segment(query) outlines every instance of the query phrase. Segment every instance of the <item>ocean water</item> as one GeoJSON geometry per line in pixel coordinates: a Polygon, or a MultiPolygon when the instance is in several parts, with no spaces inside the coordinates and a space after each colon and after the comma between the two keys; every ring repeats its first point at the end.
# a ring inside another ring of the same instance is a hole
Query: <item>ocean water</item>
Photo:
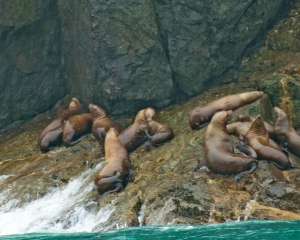
{"type": "Polygon", "coordinates": [[[172,225],[160,226],[138,227],[124,228],[112,231],[93,233],[86,233],[82,232],[78,233],[62,232],[45,232],[15,235],[8,235],[0,237],[1,240],[32,240],[36,239],[41,240],[65,240],[70,239],[74,240],[95,239],[104,240],[108,239],[113,240],[147,240],[153,239],[172,240],[178,239],[182,240],[187,239],[229,239],[245,239],[249,240],[256,239],[262,240],[287,239],[300,239],[300,221],[246,221],[244,222],[239,222],[218,224],[206,225],[172,225]]]}

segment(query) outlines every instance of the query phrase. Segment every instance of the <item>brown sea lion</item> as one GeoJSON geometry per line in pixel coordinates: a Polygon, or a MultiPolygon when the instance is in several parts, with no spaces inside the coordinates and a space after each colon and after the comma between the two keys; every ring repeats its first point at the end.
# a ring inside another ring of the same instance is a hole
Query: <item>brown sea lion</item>
{"type": "Polygon", "coordinates": [[[73,97],[70,103],[68,109],[62,111],[47,127],[43,130],[38,139],[37,147],[40,147],[41,141],[46,134],[50,131],[55,129],[60,126],[64,122],[71,116],[78,114],[80,114],[82,111],[82,107],[78,99],[73,97]]]}
{"type": "MultiPolygon", "coordinates": [[[[275,133],[274,127],[268,123],[264,121],[264,124],[268,133],[270,138],[275,141],[277,141],[277,137],[275,133]]],[[[246,114],[242,114],[237,117],[237,121],[244,122],[253,122],[255,118],[250,116],[246,114]]]]}
{"type": "Polygon", "coordinates": [[[189,115],[189,124],[190,126],[193,130],[200,129],[207,125],[208,123],[216,112],[223,111],[234,110],[245,105],[253,102],[260,98],[263,94],[263,92],[261,91],[251,91],[253,92],[248,92],[237,94],[225,96],[221,98],[215,100],[211,102],[204,106],[199,106],[192,110],[189,115]]]}
{"type": "MultiPolygon", "coordinates": [[[[227,132],[231,135],[233,134],[240,138],[241,136],[245,136],[246,134],[249,130],[252,124],[253,123],[249,121],[247,122],[237,122],[226,125],[227,132]]],[[[269,143],[273,146],[279,149],[280,149],[280,147],[275,141],[270,138],[269,139],[269,143]]],[[[241,137],[243,138],[239,140],[243,140],[245,138],[241,137]]]]}
{"type": "Polygon", "coordinates": [[[84,113],[86,114],[75,115],[70,117],[66,122],[63,131],[62,136],[62,140],[65,147],[72,146],[79,142],[81,140],[87,136],[84,134],[90,133],[92,128],[93,120],[93,115],[90,113],[84,113]]]}
{"type": "Polygon", "coordinates": [[[113,121],[109,118],[108,118],[104,109],[98,106],[93,104],[89,104],[89,108],[91,113],[93,116],[93,121],[92,132],[96,139],[100,140],[104,140],[106,134],[110,128],[114,128],[118,133],[120,133],[125,129],[120,123],[113,121]]]}
{"type": "Polygon", "coordinates": [[[64,127],[65,123],[62,123],[60,126],[47,132],[42,139],[39,146],[42,153],[48,152],[56,146],[62,143],[62,134],[64,127]]]}
{"type": "Polygon", "coordinates": [[[242,176],[246,174],[251,173],[256,169],[258,164],[256,160],[256,155],[255,151],[246,145],[243,147],[247,147],[248,153],[249,156],[234,153],[234,150],[231,138],[227,132],[226,125],[229,120],[232,116],[232,111],[231,110],[227,111],[222,111],[215,114],[208,125],[203,139],[205,150],[206,166],[212,171],[216,173],[223,174],[237,174],[234,179],[237,180],[242,176]]]}
{"type": "Polygon", "coordinates": [[[274,164],[278,168],[282,170],[296,168],[294,167],[298,167],[292,163],[288,157],[282,152],[280,148],[275,147],[270,144],[269,143],[269,136],[267,131],[266,130],[263,119],[259,114],[252,123],[252,124],[248,132],[246,133],[245,138],[245,143],[254,149],[257,154],[257,159],[260,160],[266,160],[274,164]]]}
{"type": "Polygon", "coordinates": [[[133,181],[136,173],[131,167],[131,164],[128,152],[125,148],[120,142],[118,137],[118,133],[115,129],[111,128],[107,133],[104,141],[105,147],[105,163],[104,165],[97,175],[94,181],[97,191],[101,194],[112,192],[118,192],[124,189],[129,181],[133,181]]]}
{"type": "Polygon", "coordinates": [[[119,137],[120,141],[123,145],[129,152],[134,151],[134,150],[145,142],[146,142],[148,138],[146,134],[138,134],[137,132],[140,125],[145,124],[146,124],[152,120],[154,120],[156,116],[156,113],[154,109],[150,107],[147,108],[139,111],[137,115],[136,116],[134,123],[132,124],[123,131],[120,133],[119,137]]]}
{"type": "Polygon", "coordinates": [[[298,157],[300,157],[300,137],[298,133],[296,131],[290,124],[287,114],[281,109],[277,107],[274,107],[274,111],[276,116],[276,121],[274,125],[276,135],[281,145],[288,148],[289,152],[290,151],[298,157]]]}
{"type": "Polygon", "coordinates": [[[141,133],[139,132],[144,132],[148,138],[147,142],[144,145],[144,149],[149,151],[152,146],[158,146],[163,144],[168,141],[169,141],[174,138],[174,134],[172,128],[166,125],[160,123],[154,120],[151,121],[145,124],[140,125],[137,131],[137,134],[141,133]]]}

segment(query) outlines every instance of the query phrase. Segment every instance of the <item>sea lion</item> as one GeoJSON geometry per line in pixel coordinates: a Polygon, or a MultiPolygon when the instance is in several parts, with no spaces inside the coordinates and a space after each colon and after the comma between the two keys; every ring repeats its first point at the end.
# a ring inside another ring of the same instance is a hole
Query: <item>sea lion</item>
{"type": "Polygon", "coordinates": [[[300,157],[300,137],[298,133],[296,131],[290,124],[287,114],[281,109],[277,107],[274,107],[275,117],[276,115],[276,121],[274,125],[276,135],[281,145],[288,148],[289,152],[290,151],[298,157],[300,157]]]}
{"type": "Polygon", "coordinates": [[[90,113],[86,113],[84,114],[76,115],[72,116],[67,120],[63,129],[62,137],[62,141],[63,141],[65,147],[72,146],[79,142],[81,140],[87,136],[84,134],[90,133],[92,128],[93,120],[93,115],[90,113]]]}
{"type": "Polygon", "coordinates": [[[125,148],[121,143],[118,137],[118,133],[115,129],[111,128],[107,133],[104,141],[105,147],[105,163],[101,170],[98,173],[94,181],[97,191],[101,194],[112,192],[118,192],[124,189],[129,181],[133,181],[136,173],[131,167],[131,164],[128,151],[125,148]]]}
{"type": "MultiPolygon", "coordinates": [[[[245,139],[243,138],[249,130],[252,124],[252,122],[248,121],[250,122],[237,122],[226,125],[227,132],[231,135],[233,134],[237,136],[241,140],[245,139]]],[[[273,146],[279,149],[280,149],[280,147],[275,141],[270,138],[269,139],[269,143],[273,146]]]]}
{"type": "Polygon", "coordinates": [[[148,138],[147,135],[142,132],[141,134],[137,133],[139,126],[143,124],[146,124],[152,120],[154,120],[156,116],[156,112],[153,108],[149,107],[147,108],[139,111],[137,115],[136,116],[134,123],[132,124],[123,131],[120,133],[119,137],[120,141],[126,149],[130,152],[134,151],[134,150],[145,142],[146,142],[148,138]]]}
{"type": "Polygon", "coordinates": [[[254,149],[257,154],[257,160],[266,160],[274,164],[278,168],[282,170],[296,168],[297,166],[293,164],[287,156],[282,152],[280,148],[272,146],[269,142],[269,136],[264,124],[262,117],[259,114],[252,123],[250,129],[246,134],[244,139],[245,143],[254,149]]]}
{"type": "Polygon", "coordinates": [[[71,101],[68,109],[62,111],[47,127],[43,130],[38,139],[37,147],[40,147],[41,142],[44,136],[50,131],[56,129],[56,128],[61,126],[62,123],[66,121],[69,117],[78,114],[80,114],[82,110],[82,107],[78,99],[74,97],[71,101]]]}
{"type": "Polygon", "coordinates": [[[143,145],[145,150],[149,150],[153,146],[158,146],[163,144],[168,141],[169,141],[174,138],[174,134],[172,128],[166,125],[160,123],[154,120],[151,120],[151,121],[145,124],[140,125],[137,131],[137,134],[141,133],[139,132],[144,132],[148,138],[147,142],[143,145]]]}
{"type": "Polygon", "coordinates": [[[106,135],[106,134],[110,128],[114,128],[118,133],[120,133],[125,129],[120,123],[113,121],[109,118],[108,118],[104,109],[98,106],[93,104],[89,104],[89,108],[91,113],[93,116],[93,121],[92,132],[96,139],[103,141],[106,135]]]}
{"type": "Polygon", "coordinates": [[[221,98],[215,100],[211,102],[204,106],[199,106],[192,110],[189,115],[189,123],[190,127],[194,130],[200,129],[207,125],[208,123],[216,112],[223,111],[234,110],[245,105],[253,102],[260,98],[263,94],[263,92],[261,91],[251,91],[253,92],[248,92],[237,94],[225,96],[221,98]]]}
{"type": "MultiPolygon", "coordinates": [[[[275,133],[274,127],[268,123],[264,121],[264,124],[268,133],[270,138],[275,141],[277,141],[277,137],[275,133]]],[[[255,118],[250,116],[246,114],[241,114],[237,117],[237,121],[244,122],[253,122],[255,118]]]]}
{"type": "Polygon", "coordinates": [[[40,146],[39,146],[42,153],[48,152],[56,146],[62,143],[62,135],[65,123],[62,123],[60,126],[47,132],[41,140],[40,142],[40,146]]]}
{"type": "Polygon", "coordinates": [[[226,125],[229,120],[232,116],[232,111],[230,110],[228,111],[222,111],[215,114],[207,127],[204,137],[203,141],[205,149],[206,166],[212,171],[216,173],[223,174],[237,174],[234,179],[236,180],[240,179],[240,177],[246,174],[251,173],[257,168],[258,164],[256,160],[256,155],[255,151],[246,145],[243,147],[247,148],[249,157],[241,154],[234,153],[234,150],[231,138],[227,132],[226,125]]]}

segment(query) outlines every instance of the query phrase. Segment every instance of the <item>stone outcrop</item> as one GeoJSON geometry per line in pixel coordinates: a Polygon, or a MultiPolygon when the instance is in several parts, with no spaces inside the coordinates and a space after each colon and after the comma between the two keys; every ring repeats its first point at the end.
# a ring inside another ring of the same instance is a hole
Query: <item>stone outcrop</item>
{"type": "Polygon", "coordinates": [[[0,87],[1,119],[0,128],[16,120],[26,119],[52,108],[56,102],[64,97],[67,93],[77,97],[85,104],[92,103],[99,104],[114,114],[132,113],[149,105],[159,108],[166,106],[175,101],[182,95],[189,97],[199,94],[209,87],[223,82],[219,77],[236,63],[246,49],[280,14],[286,10],[291,1],[278,0],[274,1],[260,0],[235,1],[226,3],[222,0],[199,2],[177,0],[173,1],[139,0],[131,3],[127,2],[94,0],[54,1],[25,0],[21,2],[1,0],[0,35],[0,87]]]}

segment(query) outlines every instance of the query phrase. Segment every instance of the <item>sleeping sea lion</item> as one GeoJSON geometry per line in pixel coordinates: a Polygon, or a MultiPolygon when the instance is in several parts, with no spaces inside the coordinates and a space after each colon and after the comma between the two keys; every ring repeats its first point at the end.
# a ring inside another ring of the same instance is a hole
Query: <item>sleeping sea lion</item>
{"type": "Polygon", "coordinates": [[[129,181],[133,181],[136,173],[131,167],[131,163],[129,157],[128,151],[125,148],[120,142],[118,137],[118,133],[115,129],[111,128],[107,133],[104,141],[105,147],[105,163],[104,165],[97,175],[94,181],[97,191],[101,194],[112,192],[118,192],[124,189],[129,181]]]}
{"type": "Polygon", "coordinates": [[[163,144],[168,141],[169,141],[174,138],[174,134],[172,128],[166,125],[160,123],[154,120],[151,121],[145,124],[140,125],[137,131],[137,135],[141,131],[145,133],[148,138],[147,142],[145,143],[144,148],[145,150],[149,150],[153,146],[158,146],[163,144]]]}
{"type": "Polygon", "coordinates": [[[154,109],[150,107],[147,108],[139,111],[137,115],[136,116],[134,123],[132,124],[123,131],[120,133],[119,137],[120,141],[126,149],[130,152],[134,151],[134,150],[145,142],[146,142],[148,138],[146,134],[142,133],[137,133],[139,126],[143,124],[146,124],[152,120],[154,120],[156,116],[156,113],[154,109]]]}
{"type": "Polygon", "coordinates": [[[296,131],[290,124],[289,120],[286,113],[281,109],[277,107],[274,107],[274,111],[276,116],[276,121],[274,125],[276,135],[281,145],[286,146],[288,149],[290,151],[298,157],[300,157],[300,137],[298,133],[296,131]]]}
{"type": "Polygon", "coordinates": [[[62,111],[47,127],[43,130],[38,139],[37,147],[40,147],[42,139],[49,131],[56,129],[56,128],[61,126],[62,123],[66,121],[69,117],[74,115],[79,114],[82,112],[82,107],[78,99],[73,97],[70,103],[68,109],[62,111]]]}
{"type": "Polygon", "coordinates": [[[125,129],[120,123],[113,121],[109,118],[108,118],[104,109],[98,106],[93,104],[89,104],[89,108],[91,113],[93,116],[93,121],[92,132],[96,139],[100,140],[104,140],[106,134],[110,128],[114,128],[119,134],[125,129]]]}
{"type": "Polygon", "coordinates": [[[70,117],[66,122],[63,131],[62,136],[62,140],[64,144],[65,147],[72,146],[79,142],[81,140],[87,136],[84,134],[90,133],[92,128],[93,121],[93,117],[91,113],[84,113],[86,114],[75,115],[70,117]]]}
{"type": "Polygon", "coordinates": [[[215,114],[208,125],[205,133],[203,143],[204,141],[206,163],[207,167],[212,171],[216,173],[223,174],[237,174],[234,179],[236,180],[240,179],[240,177],[246,174],[251,173],[257,168],[258,164],[256,160],[256,155],[255,151],[246,145],[243,147],[247,148],[249,157],[241,154],[234,153],[234,150],[231,138],[227,132],[226,125],[229,120],[232,116],[232,111],[230,110],[228,111],[222,111],[215,114]]]}
{"type": "Polygon", "coordinates": [[[280,148],[272,146],[269,142],[269,136],[261,116],[259,114],[252,123],[252,124],[248,132],[246,133],[245,138],[245,143],[254,149],[257,154],[257,159],[260,160],[266,160],[272,163],[280,169],[282,170],[296,168],[297,166],[292,163],[288,157],[282,152],[280,148]]]}
{"type": "Polygon", "coordinates": [[[253,102],[260,98],[263,94],[263,92],[261,91],[251,91],[253,92],[248,92],[237,94],[225,96],[221,98],[215,100],[211,102],[204,106],[201,106],[197,107],[190,112],[189,117],[189,124],[190,126],[193,130],[200,129],[207,125],[208,123],[216,112],[223,111],[234,110],[245,105],[253,102]]]}

